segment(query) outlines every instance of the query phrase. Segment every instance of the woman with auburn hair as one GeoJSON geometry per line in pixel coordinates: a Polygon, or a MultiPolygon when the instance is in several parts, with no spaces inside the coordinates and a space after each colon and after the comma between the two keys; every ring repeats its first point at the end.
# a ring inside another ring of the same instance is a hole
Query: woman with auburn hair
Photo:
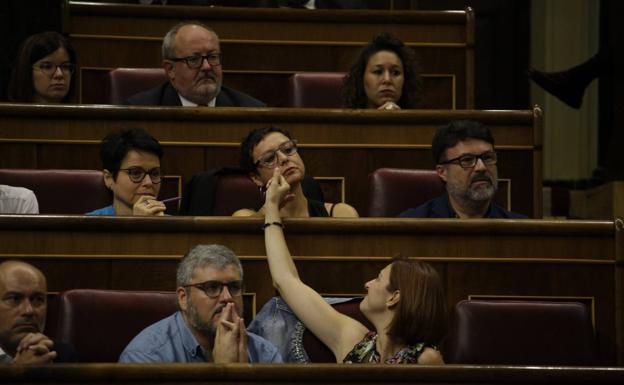
{"type": "Polygon", "coordinates": [[[29,36],[22,44],[14,64],[8,90],[8,99],[13,102],[36,103],[58,103],[67,102],[71,96],[72,84],[72,76],[75,70],[76,62],[76,54],[68,40],[58,32],[48,31],[29,36]]]}
{"type": "Polygon", "coordinates": [[[435,270],[427,263],[398,257],[380,271],[380,275],[364,284],[367,292],[359,307],[364,315],[375,327],[375,331],[371,331],[358,321],[337,311],[324,301],[318,293],[301,281],[285,240],[278,205],[291,188],[277,167],[268,185],[265,207],[265,245],[273,284],[287,304],[308,329],[313,333],[333,352],[337,362],[352,363],[396,363],[444,364],[443,358],[437,348],[447,329],[447,310],[441,282],[435,270]]]}
{"type": "Polygon", "coordinates": [[[371,42],[363,48],[358,57],[345,78],[342,92],[344,107],[351,108],[391,110],[415,108],[420,100],[422,91],[420,76],[418,72],[414,52],[409,48],[397,37],[390,33],[381,33],[373,38],[371,42]]]}

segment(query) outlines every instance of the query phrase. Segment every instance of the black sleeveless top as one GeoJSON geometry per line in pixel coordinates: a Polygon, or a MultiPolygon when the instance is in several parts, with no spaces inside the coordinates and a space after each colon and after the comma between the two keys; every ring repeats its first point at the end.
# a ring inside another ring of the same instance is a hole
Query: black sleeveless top
{"type": "Polygon", "coordinates": [[[333,216],[333,210],[335,202],[331,207],[329,214],[325,207],[323,202],[315,201],[317,200],[308,199],[308,211],[310,217],[329,217],[333,216]]]}

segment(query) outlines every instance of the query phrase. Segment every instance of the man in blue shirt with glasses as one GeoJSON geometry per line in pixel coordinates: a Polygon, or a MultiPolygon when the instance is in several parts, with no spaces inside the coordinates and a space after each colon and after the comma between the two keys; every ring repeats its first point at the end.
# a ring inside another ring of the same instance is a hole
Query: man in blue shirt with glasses
{"type": "Polygon", "coordinates": [[[262,337],[246,331],[243,319],[243,271],[238,257],[229,249],[220,245],[197,245],[180,262],[177,273],[177,297],[180,310],[172,315],[146,328],[133,339],[120,355],[119,362],[128,363],[212,362],[217,363],[248,362],[253,363],[281,363],[282,359],[276,347],[262,337]]]}
{"type": "Polygon", "coordinates": [[[446,194],[427,202],[416,208],[410,208],[399,215],[403,217],[440,218],[526,218],[525,216],[505,210],[493,201],[497,188],[498,181],[497,166],[497,155],[494,149],[494,139],[489,129],[474,121],[458,120],[437,129],[432,142],[432,149],[438,175],[445,184],[446,194]]]}

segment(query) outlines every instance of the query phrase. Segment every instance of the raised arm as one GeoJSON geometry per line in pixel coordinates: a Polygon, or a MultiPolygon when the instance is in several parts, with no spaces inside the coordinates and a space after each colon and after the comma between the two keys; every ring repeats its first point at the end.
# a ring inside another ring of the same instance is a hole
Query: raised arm
{"type": "Polygon", "coordinates": [[[276,168],[273,177],[268,184],[265,207],[265,244],[269,266],[274,286],[299,319],[326,345],[330,348],[336,357],[337,361],[341,361],[354,345],[362,339],[368,330],[364,325],[353,319],[338,312],[325,302],[319,294],[300,280],[296,267],[288,249],[283,232],[283,227],[274,223],[282,224],[279,214],[279,203],[282,197],[289,192],[290,187],[281,174],[280,169],[276,168]]]}

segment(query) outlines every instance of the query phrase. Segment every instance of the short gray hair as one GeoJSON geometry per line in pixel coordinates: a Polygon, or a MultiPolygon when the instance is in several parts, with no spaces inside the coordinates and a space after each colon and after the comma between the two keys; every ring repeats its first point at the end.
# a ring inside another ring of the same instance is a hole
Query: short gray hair
{"type": "Polygon", "coordinates": [[[163,40],[162,47],[162,59],[171,59],[176,57],[175,48],[175,39],[178,32],[181,28],[190,25],[195,25],[203,28],[213,33],[218,41],[219,38],[215,31],[206,25],[201,22],[197,21],[184,21],[175,25],[168,31],[163,40]]]}
{"type": "Polygon", "coordinates": [[[198,245],[191,249],[188,254],[183,257],[178,266],[177,271],[177,287],[181,287],[190,283],[194,273],[197,268],[202,268],[208,266],[218,269],[222,269],[229,265],[233,265],[237,267],[242,280],[243,278],[243,270],[239,259],[233,251],[222,245],[213,244],[211,245],[198,245]]]}

